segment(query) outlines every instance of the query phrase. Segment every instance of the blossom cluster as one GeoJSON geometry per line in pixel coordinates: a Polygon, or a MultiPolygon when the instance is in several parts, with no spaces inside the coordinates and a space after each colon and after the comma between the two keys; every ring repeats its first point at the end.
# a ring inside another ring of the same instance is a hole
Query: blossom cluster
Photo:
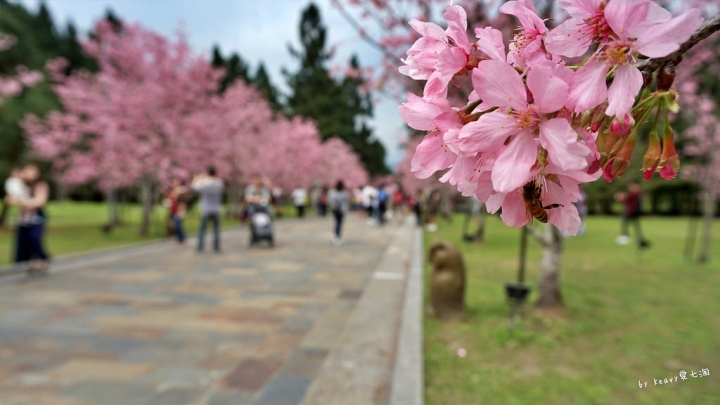
{"type": "Polygon", "coordinates": [[[415,80],[426,81],[422,96],[410,93],[398,112],[411,128],[428,132],[416,149],[411,168],[418,178],[427,178],[439,171],[446,171],[440,180],[455,185],[464,196],[477,196],[491,213],[502,209],[501,217],[508,226],[521,227],[533,221],[533,211],[546,211],[548,221],[560,230],[575,235],[581,223],[574,202],[581,197],[579,185],[603,177],[609,181],[623,173],[627,168],[640,125],[654,117],[650,145],[642,166],[647,175],[657,172],[664,178],[673,178],[680,165],[666,114],[677,109],[676,93],[672,87],[674,73],[671,65],[663,65],[656,73],[638,69],[640,59],[663,57],[675,51],[703,23],[699,10],[693,9],[676,17],[650,0],[558,0],[559,4],[571,17],[550,31],[529,0],[504,2],[499,12],[515,16],[521,25],[506,49],[502,33],[492,27],[474,28],[476,42],[468,38],[467,15],[462,7],[450,3],[445,10],[446,30],[433,23],[414,20],[409,23],[421,36],[408,51],[399,72],[415,80]],[[468,99],[458,100],[447,90],[463,82],[472,84],[468,99]],[[662,144],[656,126],[662,133],[662,144]]]}

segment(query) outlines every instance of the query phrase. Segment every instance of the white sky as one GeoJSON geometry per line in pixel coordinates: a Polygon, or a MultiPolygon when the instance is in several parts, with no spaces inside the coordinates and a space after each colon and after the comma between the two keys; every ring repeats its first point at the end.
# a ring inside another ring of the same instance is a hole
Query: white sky
{"type": "MultiPolygon", "coordinates": [[[[121,18],[127,21],[136,22],[171,38],[182,22],[194,51],[209,56],[214,44],[219,44],[224,56],[236,51],[255,69],[259,62],[263,61],[270,74],[274,84],[285,91],[285,82],[281,72],[282,66],[293,72],[298,65],[288,52],[288,43],[298,48],[298,27],[301,10],[309,4],[308,0],[45,0],[56,24],[64,28],[67,22],[72,20],[81,35],[85,36],[96,20],[104,16],[107,9],[111,9],[121,18]]],[[[355,32],[330,5],[329,0],[315,0],[316,4],[320,7],[323,21],[328,30],[328,44],[338,45],[333,64],[344,65],[352,53],[358,54],[362,66],[378,66],[379,54],[359,38],[355,32]]],[[[397,112],[396,103],[386,100],[374,108],[374,135],[382,141],[387,151],[387,163],[392,168],[403,155],[398,142],[404,130],[404,125],[397,112]]],[[[17,0],[35,11],[42,0],[17,0]]]]}

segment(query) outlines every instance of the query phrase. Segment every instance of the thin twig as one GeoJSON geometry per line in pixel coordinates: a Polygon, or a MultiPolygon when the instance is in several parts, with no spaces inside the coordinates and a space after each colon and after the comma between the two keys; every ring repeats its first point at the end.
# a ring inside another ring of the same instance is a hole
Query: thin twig
{"type": "Polygon", "coordinates": [[[536,241],[540,243],[543,247],[548,246],[549,243],[546,240],[543,233],[536,227],[525,225],[527,226],[525,226],[530,234],[534,237],[536,241]]]}
{"type": "Polygon", "coordinates": [[[335,5],[341,16],[357,31],[361,38],[374,47],[387,57],[395,60],[400,58],[395,55],[384,45],[366,33],[366,32],[359,22],[349,13],[341,3],[337,1],[332,1],[333,5],[335,5]]]}
{"type": "Polygon", "coordinates": [[[646,71],[653,72],[666,63],[672,61],[676,66],[680,61],[682,56],[694,46],[720,29],[720,13],[711,18],[701,25],[698,29],[686,42],[681,45],[679,49],[672,53],[663,57],[647,59],[639,63],[636,67],[641,71],[646,71]]]}

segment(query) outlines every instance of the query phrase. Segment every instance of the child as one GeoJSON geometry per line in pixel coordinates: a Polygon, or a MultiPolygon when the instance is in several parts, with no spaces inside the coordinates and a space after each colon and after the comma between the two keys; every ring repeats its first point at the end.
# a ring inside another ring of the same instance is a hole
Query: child
{"type": "MultiPolygon", "coordinates": [[[[11,171],[10,175],[6,180],[4,185],[5,189],[6,197],[10,199],[12,204],[21,204],[31,198],[30,190],[22,177],[23,173],[21,169],[16,168],[11,171]]],[[[28,221],[32,216],[30,211],[22,210],[18,222],[21,225],[28,221]]]]}
{"type": "Polygon", "coordinates": [[[4,186],[6,195],[20,202],[30,199],[30,191],[28,187],[22,178],[22,171],[16,168],[11,170],[10,176],[6,180],[4,186]]]}

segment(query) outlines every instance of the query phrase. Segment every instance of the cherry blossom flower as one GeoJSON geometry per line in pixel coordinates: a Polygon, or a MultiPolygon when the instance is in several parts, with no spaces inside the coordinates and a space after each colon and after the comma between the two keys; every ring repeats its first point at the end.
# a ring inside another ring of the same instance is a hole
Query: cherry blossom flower
{"type": "Polygon", "coordinates": [[[485,104],[501,109],[482,115],[479,119],[464,126],[459,133],[461,151],[477,153],[499,152],[493,168],[492,178],[494,188],[499,192],[508,192],[525,184],[538,172],[538,159],[539,147],[546,151],[549,161],[566,170],[581,170],[587,167],[587,157],[591,150],[578,140],[578,135],[566,118],[553,117],[553,113],[563,109],[569,89],[567,69],[549,62],[536,65],[527,75],[527,90],[520,75],[509,65],[496,61],[482,61],[473,74],[473,85],[485,104]],[[528,103],[528,89],[533,99],[532,103],[528,103]]]}
{"type": "Polygon", "coordinates": [[[635,67],[637,53],[653,58],[665,56],[676,50],[703,23],[699,10],[693,9],[673,19],[670,13],[649,0],[611,0],[607,3],[602,0],[560,0],[558,4],[573,17],[563,23],[547,35],[546,46],[551,53],[571,57],[583,55],[592,43],[600,44],[589,61],[578,69],[573,81],[569,104],[578,112],[594,108],[607,98],[609,103],[605,113],[609,116],[624,117],[628,114],[643,83],[642,73],[635,67]],[[613,83],[607,88],[606,75],[614,69],[613,83]]]}
{"type": "Polygon", "coordinates": [[[542,19],[538,16],[534,6],[530,0],[523,0],[521,1],[509,1],[503,4],[499,10],[502,13],[513,15],[521,22],[521,29],[519,33],[514,36],[513,40],[510,44],[510,51],[508,57],[510,63],[524,68],[541,60],[552,59],[552,56],[547,53],[543,44],[545,35],[548,31],[542,19]]]}

